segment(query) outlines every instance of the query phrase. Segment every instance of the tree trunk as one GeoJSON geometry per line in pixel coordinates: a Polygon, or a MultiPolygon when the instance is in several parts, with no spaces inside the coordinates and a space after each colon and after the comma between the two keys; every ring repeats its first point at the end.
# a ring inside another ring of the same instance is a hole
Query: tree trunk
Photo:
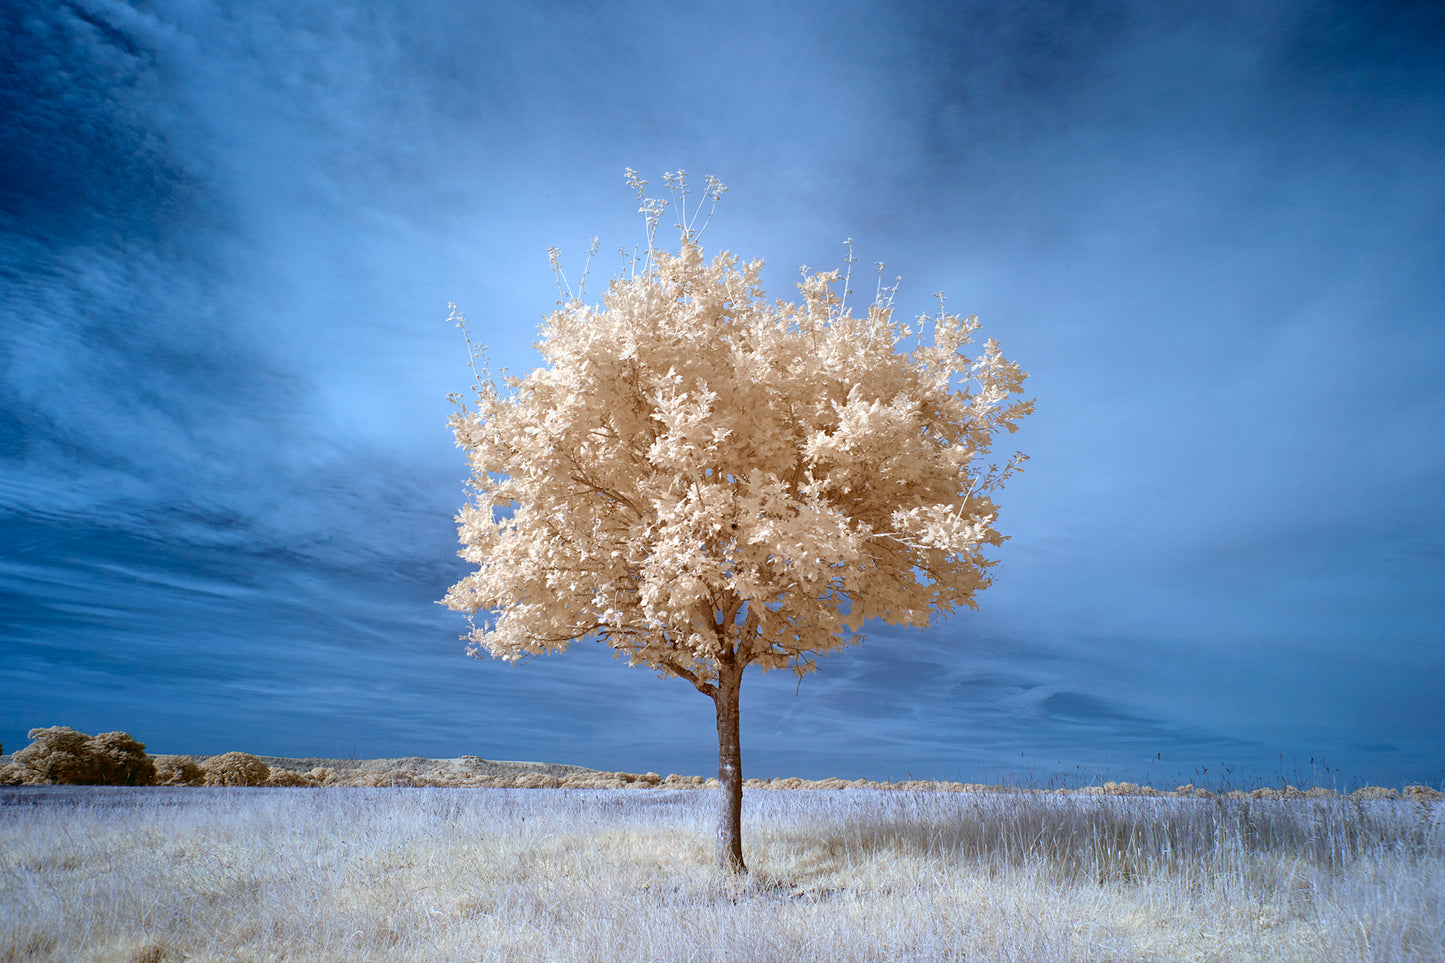
{"type": "Polygon", "coordinates": [[[742,781],[739,727],[739,693],[743,668],[724,665],[720,667],[714,697],[719,745],[719,785],[722,796],[722,806],[717,831],[716,844],[717,862],[720,869],[731,873],[742,874],[747,872],[742,853],[741,826],[742,781]]]}

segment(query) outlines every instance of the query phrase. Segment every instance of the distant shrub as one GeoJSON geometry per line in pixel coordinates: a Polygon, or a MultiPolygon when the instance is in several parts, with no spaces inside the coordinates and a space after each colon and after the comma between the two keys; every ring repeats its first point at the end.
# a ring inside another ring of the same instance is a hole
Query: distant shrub
{"type": "Polygon", "coordinates": [[[626,774],[612,773],[599,773],[588,777],[582,785],[588,788],[609,789],[628,788],[637,784],[621,777],[626,774]]]}
{"type": "Polygon", "coordinates": [[[144,745],[125,732],[115,731],[96,735],[88,741],[88,747],[93,756],[100,780],[103,784],[137,786],[154,785],[156,777],[156,768],[153,761],[146,753],[144,745]]]}
{"type": "Polygon", "coordinates": [[[266,785],[270,777],[270,767],[252,754],[241,752],[229,752],[224,754],[207,759],[203,765],[204,781],[206,786],[224,786],[241,787],[266,785]]]}
{"type": "Polygon", "coordinates": [[[541,773],[527,773],[517,777],[512,783],[515,788],[557,788],[561,782],[557,777],[541,773]]]}
{"type": "Polygon", "coordinates": [[[621,786],[629,786],[650,787],[660,785],[663,780],[662,776],[654,772],[649,772],[640,774],[620,771],[613,773],[605,773],[601,774],[604,778],[609,778],[621,786]]]}
{"type": "Polygon", "coordinates": [[[157,785],[174,786],[198,786],[205,784],[205,774],[201,767],[188,757],[173,755],[162,755],[154,758],[156,773],[155,781],[157,785]]]}
{"type": "Polygon", "coordinates": [[[593,788],[594,775],[590,773],[580,772],[569,773],[560,779],[560,786],[563,788],[593,788]]]}
{"type": "Polygon", "coordinates": [[[665,785],[671,788],[701,788],[704,783],[704,778],[699,775],[689,775],[669,774],[664,781],[665,785]]]}
{"type": "Polygon", "coordinates": [[[145,746],[125,732],[108,732],[92,737],[64,725],[33,729],[27,734],[33,743],[13,756],[10,777],[19,782],[37,784],[102,785],[153,785],[156,777],[154,762],[145,754],[145,746]]]}
{"type": "Polygon", "coordinates": [[[32,744],[14,754],[13,764],[21,769],[26,783],[83,784],[96,784],[98,771],[88,747],[89,736],[64,725],[33,729],[27,732],[32,744]]]}
{"type": "Polygon", "coordinates": [[[306,787],[315,786],[316,782],[306,774],[283,768],[271,768],[267,784],[274,787],[306,787]]]}
{"type": "Polygon", "coordinates": [[[406,788],[425,787],[435,785],[434,781],[426,777],[406,769],[391,769],[363,773],[351,784],[382,788],[406,788]]]}

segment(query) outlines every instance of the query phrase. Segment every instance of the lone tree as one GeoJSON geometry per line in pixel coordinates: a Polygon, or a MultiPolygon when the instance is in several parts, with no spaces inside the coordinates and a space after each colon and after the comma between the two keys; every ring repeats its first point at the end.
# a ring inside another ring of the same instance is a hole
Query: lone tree
{"type": "MultiPolygon", "coordinates": [[[[627,171],[647,219],[649,254],[626,275],[612,281],[600,306],[585,304],[556,271],[562,299],[541,327],[542,367],[502,383],[475,367],[475,408],[461,400],[449,423],[470,464],[472,496],[458,516],[461,557],[478,568],[449,590],[442,604],[472,616],[469,653],[512,661],[566,649],[572,641],[596,638],[638,664],[688,682],[715,703],[723,807],[717,831],[717,862],[728,871],[745,872],[741,841],[740,685],[746,667],[812,672],[813,658],[862,639],[855,633],[870,619],[918,627],[974,599],[991,582],[985,548],[1002,544],[991,494],[1026,457],[1017,453],[1002,466],[982,466],[999,430],[1013,432],[1034,403],[1015,399],[1026,376],[990,339],[972,359],[964,354],[978,321],[939,310],[914,329],[893,319],[893,291],[881,286],[861,318],[850,313],[838,271],[803,274],[800,303],[767,302],[759,280],[762,261],[743,263],[727,252],[706,260],[687,214],[683,172],[666,176],[679,210],[680,250],[674,255],[654,248],[655,228],[666,202],[645,197],[645,183],[627,171]]],[[[714,206],[724,187],[709,177],[707,195],[714,206]]]]}

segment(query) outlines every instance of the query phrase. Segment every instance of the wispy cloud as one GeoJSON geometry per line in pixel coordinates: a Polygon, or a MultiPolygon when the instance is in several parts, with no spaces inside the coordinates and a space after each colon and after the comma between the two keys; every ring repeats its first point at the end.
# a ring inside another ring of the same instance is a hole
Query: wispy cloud
{"type": "Polygon", "coordinates": [[[1435,778],[1442,764],[1439,643],[1445,507],[1442,287],[1442,17],[1427,6],[1248,4],[1194,11],[1148,4],[838,5],[824,18],[793,8],[539,8],[535,5],[256,3],[234,7],[80,1],[0,14],[0,110],[0,611],[3,615],[0,739],[14,746],[32,724],[135,729],[160,749],[248,748],[283,753],[539,755],[626,768],[708,767],[711,717],[704,699],[588,649],[521,669],[462,660],[455,617],[431,604],[459,574],[451,527],[466,471],[445,430],[446,394],[469,383],[459,334],[442,323],[449,299],[462,304],[497,369],[531,367],[536,323],[554,299],[544,250],[555,243],[578,263],[592,235],[602,236],[601,278],[641,236],[620,169],[718,173],[732,188],[706,243],[766,258],[770,293],[787,297],[798,264],[838,264],[844,236],[903,279],[900,308],[926,312],[940,287],[1030,370],[1040,407],[1017,442],[1035,457],[1003,496],[1004,564],[979,613],[960,613],[921,636],[880,627],[806,681],[760,677],[744,692],[746,752],[759,774],[872,774],[883,768],[970,778],[1016,766],[1117,767],[1155,752],[1183,769],[1331,755],[1371,778],[1435,778]]]}

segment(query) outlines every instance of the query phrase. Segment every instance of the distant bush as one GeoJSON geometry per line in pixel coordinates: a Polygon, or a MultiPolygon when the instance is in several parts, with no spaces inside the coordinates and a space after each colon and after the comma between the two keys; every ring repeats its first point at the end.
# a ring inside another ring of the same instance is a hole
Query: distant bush
{"type": "Polygon", "coordinates": [[[137,786],[153,785],[156,777],[156,770],[153,760],[146,754],[145,746],[126,733],[117,731],[98,734],[89,740],[89,748],[94,758],[101,784],[137,786]]]}
{"type": "Polygon", "coordinates": [[[293,770],[278,768],[271,768],[269,774],[267,785],[278,787],[309,787],[318,784],[307,775],[293,770]]]}
{"type": "Polygon", "coordinates": [[[364,771],[352,777],[350,784],[378,788],[409,788],[430,786],[435,783],[422,776],[404,769],[389,769],[385,770],[364,771]]]}
{"type": "Polygon", "coordinates": [[[561,782],[557,777],[542,773],[529,773],[518,776],[513,782],[513,786],[517,788],[557,788],[561,782]]]}
{"type": "Polygon", "coordinates": [[[64,726],[31,729],[28,734],[33,743],[15,754],[6,774],[7,780],[31,784],[118,785],[142,786],[155,784],[156,774],[154,763],[145,753],[145,746],[125,732],[107,732],[93,737],[64,726]]]}
{"type": "Polygon", "coordinates": [[[202,766],[205,786],[222,786],[241,787],[266,785],[270,777],[270,767],[263,761],[251,754],[242,752],[230,752],[207,759],[202,766]]]}
{"type": "Polygon", "coordinates": [[[13,763],[22,773],[26,783],[90,784],[95,782],[96,767],[88,749],[89,736],[69,727],[55,726],[30,730],[28,734],[33,743],[15,754],[13,763]]]}
{"type": "Polygon", "coordinates": [[[205,774],[201,767],[188,757],[172,755],[155,756],[156,784],[168,786],[196,786],[203,785],[205,781],[205,774]]]}
{"type": "Polygon", "coordinates": [[[699,775],[691,775],[669,774],[662,783],[670,788],[702,788],[705,779],[699,775]]]}

